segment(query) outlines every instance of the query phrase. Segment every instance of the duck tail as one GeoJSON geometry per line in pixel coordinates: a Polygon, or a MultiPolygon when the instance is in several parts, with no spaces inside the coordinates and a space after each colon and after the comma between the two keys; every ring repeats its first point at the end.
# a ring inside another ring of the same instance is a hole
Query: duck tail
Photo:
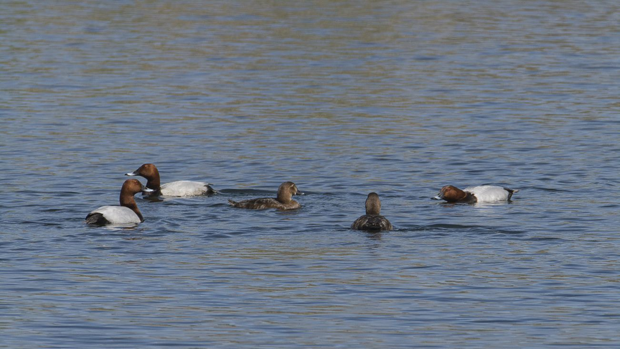
{"type": "Polygon", "coordinates": [[[505,190],[508,191],[509,195],[508,193],[508,200],[511,200],[512,195],[515,193],[519,192],[519,189],[514,189],[506,188],[504,187],[505,190]]]}
{"type": "Polygon", "coordinates": [[[103,214],[97,212],[95,213],[89,213],[85,219],[86,224],[101,225],[105,225],[107,222],[103,214]]]}

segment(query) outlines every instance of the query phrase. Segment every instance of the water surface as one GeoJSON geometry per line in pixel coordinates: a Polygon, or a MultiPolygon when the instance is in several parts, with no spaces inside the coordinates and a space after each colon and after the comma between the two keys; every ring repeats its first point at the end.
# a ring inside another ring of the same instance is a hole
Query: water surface
{"type": "Polygon", "coordinates": [[[287,1],[215,1],[61,2],[13,1],[0,4],[0,234],[0,348],[104,347],[109,348],[164,347],[255,348],[301,347],[428,348],[616,347],[620,344],[618,202],[620,82],[619,4],[614,1],[287,1]],[[158,165],[163,182],[183,179],[209,181],[220,191],[219,195],[152,202],[138,197],[138,204],[147,221],[133,229],[88,228],[82,220],[90,210],[117,202],[124,175],[147,161],[158,165]],[[460,186],[495,184],[521,189],[511,203],[492,205],[447,205],[429,200],[445,183],[460,186]],[[274,195],[280,182],[292,180],[307,194],[298,198],[304,208],[294,212],[236,210],[229,207],[226,200],[274,195]],[[364,199],[371,190],[380,193],[384,213],[397,230],[372,234],[347,229],[364,210],[364,199]]]}

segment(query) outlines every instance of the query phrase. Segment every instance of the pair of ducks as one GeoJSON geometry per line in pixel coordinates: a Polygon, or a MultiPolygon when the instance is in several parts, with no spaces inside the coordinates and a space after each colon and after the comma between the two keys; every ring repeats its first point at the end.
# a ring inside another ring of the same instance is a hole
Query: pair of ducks
{"type": "MultiPolygon", "coordinates": [[[[134,195],[140,192],[147,196],[172,196],[183,197],[201,195],[207,195],[216,193],[209,183],[190,181],[177,181],[161,185],[159,173],[155,165],[151,164],[144,164],[134,172],[126,173],[127,176],[141,176],[148,180],[146,186],[136,179],[129,179],[125,181],[121,189],[120,198],[120,206],[103,206],[90,212],[85,219],[88,224],[104,225],[109,224],[136,224],[145,221],[135,201],[134,195]]],[[[466,188],[462,190],[450,185],[442,188],[438,195],[432,199],[442,199],[451,203],[467,203],[509,201],[516,190],[494,186],[481,186],[466,188]]],[[[281,210],[288,210],[297,209],[302,206],[296,201],[292,200],[292,196],[302,194],[293,182],[285,182],[280,185],[276,198],[265,198],[253,199],[236,202],[232,200],[228,200],[232,207],[251,209],[266,209],[273,208],[281,210]]],[[[392,230],[392,225],[384,216],[380,215],[381,203],[378,194],[373,192],[368,195],[365,203],[366,215],[361,216],[351,225],[351,229],[375,231],[392,230]]]]}
{"type": "MultiPolygon", "coordinates": [[[[443,187],[437,195],[432,199],[440,200],[444,200],[450,203],[485,203],[506,201],[510,201],[513,194],[519,191],[518,189],[513,190],[508,188],[488,185],[472,187],[469,187],[462,190],[454,186],[448,185],[443,187]]],[[[358,218],[351,226],[351,229],[376,231],[387,230],[392,230],[392,225],[385,217],[380,215],[381,205],[378,194],[373,192],[368,195],[365,205],[366,207],[366,214],[358,218]]]]}

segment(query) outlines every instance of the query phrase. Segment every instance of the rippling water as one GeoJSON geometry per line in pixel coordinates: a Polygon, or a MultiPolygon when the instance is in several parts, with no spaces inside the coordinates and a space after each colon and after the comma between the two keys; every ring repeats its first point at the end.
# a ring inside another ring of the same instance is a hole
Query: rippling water
{"type": "Polygon", "coordinates": [[[429,348],[616,347],[620,346],[619,272],[620,256],[618,188],[620,116],[620,4],[615,1],[321,1],[56,1],[13,1],[0,3],[0,200],[0,348],[89,347],[122,348],[173,346],[221,348],[288,347],[424,347],[429,348]],[[116,204],[124,175],[146,161],[158,164],[164,182],[183,179],[210,181],[221,192],[216,196],[157,201],[137,200],[147,221],[133,229],[92,228],[82,222],[88,212],[101,205],[116,204]],[[465,186],[489,183],[521,189],[509,205],[446,205],[429,200],[445,184],[465,186]],[[307,194],[298,198],[304,207],[296,212],[250,211],[229,208],[226,200],[274,195],[279,183],[291,179],[307,194]],[[369,191],[377,191],[395,231],[372,235],[347,229],[364,210],[364,200],[369,191]]]}

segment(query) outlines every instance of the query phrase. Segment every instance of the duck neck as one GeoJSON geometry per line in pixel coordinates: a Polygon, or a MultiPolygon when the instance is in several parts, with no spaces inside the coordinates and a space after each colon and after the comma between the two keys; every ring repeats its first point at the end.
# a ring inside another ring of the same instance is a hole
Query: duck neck
{"type": "Polygon", "coordinates": [[[278,193],[276,200],[281,203],[286,204],[290,203],[292,200],[292,195],[289,193],[279,192],[281,193],[278,193]]]}
{"type": "Polygon", "coordinates": [[[142,175],[147,181],[146,187],[153,190],[157,191],[161,191],[160,175],[157,168],[154,167],[156,166],[152,166],[152,168],[151,168],[146,171],[141,171],[140,175],[142,175]]]}
{"type": "Polygon", "coordinates": [[[144,219],[137,205],[133,196],[129,196],[123,195],[121,193],[120,200],[120,205],[124,207],[126,207],[132,210],[139,218],[141,222],[145,220],[144,219]]]}
{"type": "Polygon", "coordinates": [[[148,177],[144,177],[148,180],[147,181],[146,187],[150,189],[152,189],[158,192],[161,190],[160,182],[160,178],[158,173],[156,173],[153,175],[148,177]]]}
{"type": "Polygon", "coordinates": [[[477,199],[472,193],[466,192],[466,196],[462,199],[464,202],[473,203],[477,202],[477,199]]]}
{"type": "Polygon", "coordinates": [[[471,193],[460,190],[459,196],[454,198],[450,200],[445,201],[452,202],[471,203],[475,203],[477,200],[475,196],[471,193]]]}
{"type": "Polygon", "coordinates": [[[369,197],[366,201],[365,205],[366,211],[366,215],[371,216],[379,216],[381,211],[381,203],[378,197],[377,196],[373,197],[369,196],[369,197]]]}
{"type": "Polygon", "coordinates": [[[443,198],[448,202],[471,202],[473,198],[474,202],[475,201],[475,197],[470,193],[455,187],[450,187],[445,193],[443,198]]]}

